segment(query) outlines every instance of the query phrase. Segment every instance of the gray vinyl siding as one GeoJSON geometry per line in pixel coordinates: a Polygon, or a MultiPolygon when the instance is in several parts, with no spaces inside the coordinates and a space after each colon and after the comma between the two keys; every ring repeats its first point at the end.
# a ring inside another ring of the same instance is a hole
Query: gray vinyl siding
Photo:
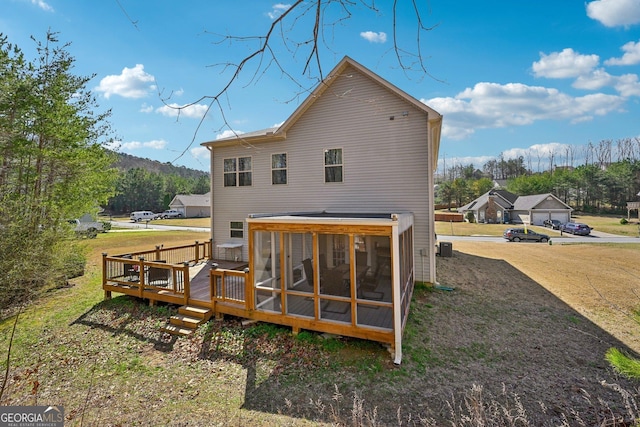
{"type": "MultiPolygon", "coordinates": [[[[416,278],[421,281],[425,262],[420,259],[420,249],[433,250],[429,247],[430,211],[433,201],[428,200],[429,166],[434,161],[430,157],[427,139],[427,115],[402,98],[351,68],[343,72],[294,124],[283,141],[257,143],[252,146],[242,142],[230,147],[214,147],[212,155],[212,171],[214,203],[213,238],[216,245],[229,241],[229,221],[243,221],[251,213],[275,213],[331,210],[354,212],[394,212],[405,211],[414,213],[414,234],[416,278]],[[253,185],[249,187],[223,187],[223,162],[224,158],[252,156],[253,185]],[[343,183],[324,183],[324,149],[342,148],[343,152],[343,183]],[[287,185],[271,185],[271,154],[287,153],[287,185]]],[[[242,255],[243,259],[248,259],[246,243],[248,239],[245,225],[245,244],[242,255]]],[[[430,276],[425,270],[425,281],[430,276]]]]}

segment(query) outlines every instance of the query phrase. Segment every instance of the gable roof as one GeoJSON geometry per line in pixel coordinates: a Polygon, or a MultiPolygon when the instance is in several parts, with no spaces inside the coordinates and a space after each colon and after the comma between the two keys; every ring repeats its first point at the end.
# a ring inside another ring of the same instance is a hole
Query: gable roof
{"type": "Polygon", "coordinates": [[[211,193],[210,192],[200,195],[176,195],[170,203],[169,206],[176,205],[187,206],[191,207],[196,206],[201,207],[205,207],[210,208],[210,203],[211,193]]]}
{"type": "Polygon", "coordinates": [[[547,193],[543,194],[531,195],[526,196],[522,196],[518,197],[514,205],[514,210],[528,210],[533,209],[541,203],[551,197],[557,202],[563,205],[567,209],[573,210],[572,208],[563,202],[551,193],[547,193]]]}
{"type": "Polygon", "coordinates": [[[500,205],[503,209],[512,210],[528,210],[536,208],[539,204],[551,197],[558,203],[562,205],[565,209],[574,210],[551,193],[523,196],[518,196],[505,190],[491,190],[480,196],[468,204],[458,208],[458,212],[463,212],[471,210],[476,211],[481,209],[487,205],[490,196],[499,196],[494,198],[494,201],[500,205]]]}
{"type": "Polygon", "coordinates": [[[299,119],[324,93],[333,83],[348,67],[352,67],[357,71],[418,109],[426,112],[432,131],[430,137],[433,143],[433,168],[437,165],[442,123],[442,115],[430,107],[390,83],[346,55],[336,66],[316,87],[283,124],[279,126],[260,130],[248,133],[238,134],[230,137],[202,143],[203,146],[219,146],[244,141],[251,144],[264,141],[274,141],[286,139],[287,132],[299,119]]]}
{"type": "Polygon", "coordinates": [[[492,189],[477,198],[468,204],[458,209],[459,212],[462,212],[470,210],[479,210],[488,203],[490,196],[498,196],[494,197],[494,201],[498,204],[504,209],[511,209],[518,196],[505,190],[498,190],[492,189]]]}

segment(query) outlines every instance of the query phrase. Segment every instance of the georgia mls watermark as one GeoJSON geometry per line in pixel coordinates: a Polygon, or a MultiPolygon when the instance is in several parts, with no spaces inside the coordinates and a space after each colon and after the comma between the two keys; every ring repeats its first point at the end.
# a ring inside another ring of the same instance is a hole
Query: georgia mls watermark
{"type": "Polygon", "coordinates": [[[64,409],[60,406],[0,406],[0,427],[64,427],[64,409]]]}

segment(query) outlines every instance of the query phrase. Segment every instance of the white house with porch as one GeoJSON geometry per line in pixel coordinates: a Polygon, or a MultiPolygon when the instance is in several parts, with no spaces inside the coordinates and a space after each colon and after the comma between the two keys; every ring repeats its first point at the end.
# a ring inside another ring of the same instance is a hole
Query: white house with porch
{"type": "Polygon", "coordinates": [[[203,143],[211,152],[211,238],[215,248],[233,249],[234,259],[248,261],[247,310],[241,312],[218,302],[213,310],[291,326],[294,330],[307,329],[375,340],[389,344],[397,364],[401,359],[401,339],[415,282],[435,283],[434,179],[443,117],[437,112],[350,58],[346,56],[301,104],[281,126],[203,143]]]}

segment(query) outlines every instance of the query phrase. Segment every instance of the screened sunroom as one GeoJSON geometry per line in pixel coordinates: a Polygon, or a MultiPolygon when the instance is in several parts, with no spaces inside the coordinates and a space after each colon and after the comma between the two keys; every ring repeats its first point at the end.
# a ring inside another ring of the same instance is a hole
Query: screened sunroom
{"type": "Polygon", "coordinates": [[[251,287],[251,307],[258,319],[275,323],[291,325],[295,332],[306,329],[373,340],[389,344],[396,364],[401,362],[401,339],[408,312],[414,284],[413,245],[413,215],[409,213],[369,214],[337,213],[322,212],[278,215],[251,215],[247,218],[249,237],[249,259],[251,287]]]}

